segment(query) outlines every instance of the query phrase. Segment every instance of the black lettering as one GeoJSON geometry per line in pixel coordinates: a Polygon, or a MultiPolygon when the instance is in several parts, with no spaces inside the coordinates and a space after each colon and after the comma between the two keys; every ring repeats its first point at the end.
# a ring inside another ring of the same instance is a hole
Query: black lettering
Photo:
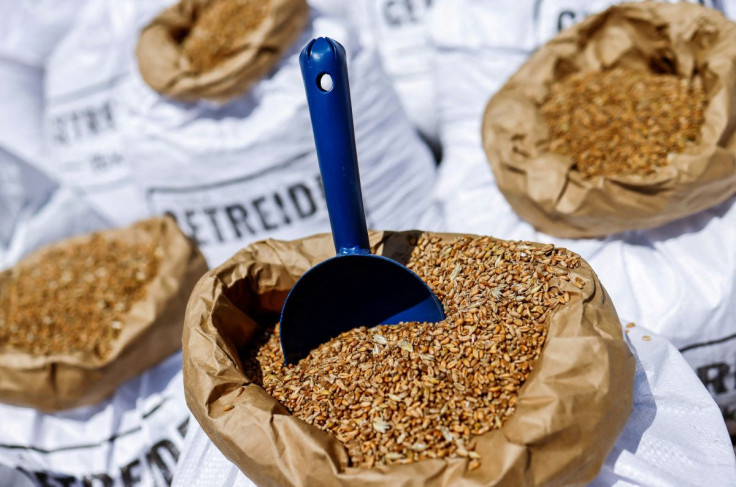
{"type": "Polygon", "coordinates": [[[46,472],[34,472],[37,479],[41,486],[46,487],[72,487],[76,480],[74,477],[66,475],[53,475],[46,472]]]}
{"type": "Polygon", "coordinates": [[[261,206],[265,201],[265,197],[260,197],[252,201],[252,203],[263,225],[264,229],[268,230],[272,230],[277,228],[278,226],[267,221],[267,215],[261,207],[261,206]]]}
{"type": "Polygon", "coordinates": [[[727,392],[725,381],[731,370],[728,364],[724,363],[716,363],[697,368],[697,375],[706,387],[708,389],[715,394],[721,394],[727,392]]]}
{"type": "Polygon", "coordinates": [[[111,152],[113,153],[103,154],[97,153],[90,156],[89,162],[92,170],[97,171],[103,171],[111,169],[114,166],[119,166],[122,161],[122,154],[115,152],[111,152]]]}
{"type": "Polygon", "coordinates": [[[94,170],[99,170],[104,169],[105,165],[106,167],[105,157],[99,154],[96,154],[91,157],[90,162],[94,170]]]}
{"type": "Polygon", "coordinates": [[[185,210],[184,214],[187,225],[191,231],[190,236],[196,241],[199,246],[204,245],[207,243],[201,239],[197,235],[199,228],[197,224],[192,221],[192,217],[196,214],[194,210],[185,210]]]}
{"type": "Polygon", "coordinates": [[[215,232],[218,242],[223,242],[224,240],[218,224],[216,218],[217,208],[207,208],[202,211],[209,217],[215,232]]]}
{"type": "Polygon", "coordinates": [[[412,0],[405,0],[405,4],[408,17],[408,21],[412,23],[416,23],[418,20],[415,13],[415,9],[412,0]]]}
{"type": "Polygon", "coordinates": [[[115,130],[115,123],[113,107],[109,101],[99,106],[78,109],[54,118],[52,124],[53,138],[57,143],[66,144],[73,140],[77,140],[86,137],[94,137],[111,130],[115,130]]]}
{"type": "Polygon", "coordinates": [[[114,113],[111,105],[109,101],[106,101],[102,107],[101,112],[104,118],[107,123],[110,130],[114,129],[116,124],[115,123],[114,113]]]}
{"type": "Polygon", "coordinates": [[[142,479],[140,466],[141,464],[140,460],[137,459],[124,466],[121,470],[121,475],[124,487],[131,487],[137,484],[141,483],[142,479]]]}
{"type": "Polygon", "coordinates": [[[326,201],[326,197],[322,180],[321,175],[318,174],[316,177],[316,181],[323,201],[326,201]]]}
{"type": "Polygon", "coordinates": [[[78,114],[76,112],[72,112],[70,116],[71,121],[74,129],[75,137],[78,139],[82,137],[83,133],[80,126],[79,122],[80,122],[79,118],[80,118],[78,114]]]}
{"type": "Polygon", "coordinates": [[[183,439],[185,437],[188,430],[189,422],[189,418],[187,418],[176,428],[183,439]]]}
{"type": "Polygon", "coordinates": [[[304,219],[316,213],[317,207],[310,190],[307,186],[301,183],[288,187],[288,193],[290,198],[298,212],[300,218],[304,219]],[[306,207],[302,206],[306,203],[306,207]]]}
{"type": "Polygon", "coordinates": [[[567,10],[560,12],[558,19],[558,23],[557,28],[558,32],[559,32],[570,26],[574,24],[577,16],[575,12],[567,10]]]}
{"type": "Polygon", "coordinates": [[[239,239],[243,237],[241,232],[240,225],[241,224],[252,234],[256,233],[247,221],[248,212],[241,204],[233,204],[225,208],[226,213],[235,233],[239,239]]]}
{"type": "Polygon", "coordinates": [[[276,202],[284,218],[283,219],[284,224],[290,224],[291,220],[288,215],[285,208],[283,201],[281,197],[278,193],[274,193],[274,199],[276,202]]]}
{"type": "Polygon", "coordinates": [[[420,13],[423,13],[432,4],[432,0],[386,0],[383,5],[383,15],[387,24],[393,27],[399,27],[405,24],[420,22],[420,13]]]}
{"type": "Polygon", "coordinates": [[[94,110],[88,108],[85,112],[87,123],[88,130],[91,135],[97,135],[100,131],[100,127],[97,119],[97,115],[94,110]]]}
{"type": "Polygon", "coordinates": [[[56,142],[60,144],[67,144],[69,141],[69,136],[66,130],[66,125],[62,117],[56,117],[53,121],[53,137],[56,142]]]}
{"type": "Polygon", "coordinates": [[[153,471],[154,465],[160,473],[166,485],[171,485],[173,478],[172,470],[179,458],[179,451],[173,443],[167,439],[163,439],[155,444],[152,448],[146,455],[147,462],[153,471]],[[167,463],[161,453],[166,453],[170,458],[171,468],[167,463]]]}
{"type": "Polygon", "coordinates": [[[388,0],[384,3],[383,10],[384,17],[388,25],[398,27],[403,23],[401,18],[399,2],[401,0],[388,0]]]}
{"type": "Polygon", "coordinates": [[[114,482],[112,478],[106,474],[102,473],[100,474],[88,475],[83,478],[83,483],[84,487],[112,487],[114,482]]]}

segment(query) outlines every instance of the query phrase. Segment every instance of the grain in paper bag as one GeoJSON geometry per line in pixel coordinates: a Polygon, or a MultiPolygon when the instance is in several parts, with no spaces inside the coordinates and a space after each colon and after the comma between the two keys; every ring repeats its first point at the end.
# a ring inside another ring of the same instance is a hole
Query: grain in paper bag
{"type": "MultiPolygon", "coordinates": [[[[294,241],[266,241],[254,243],[202,278],[193,292],[188,306],[183,338],[185,395],[191,412],[218,449],[256,484],[293,485],[387,485],[456,485],[461,482],[489,485],[583,485],[594,478],[617,438],[631,410],[634,361],[624,341],[613,304],[590,267],[584,261],[569,274],[571,281],[550,281],[569,296],[569,302],[549,315],[548,336],[540,357],[516,400],[516,410],[500,429],[494,429],[475,438],[480,465],[470,471],[468,458],[428,459],[405,465],[387,465],[364,469],[351,466],[345,449],[334,437],[291,415],[286,409],[243,372],[248,346],[262,330],[277,321],[283,302],[297,279],[315,264],[335,254],[332,241],[328,233],[294,241]]],[[[370,232],[371,252],[406,261],[420,232],[370,232]]],[[[427,236],[448,243],[464,236],[456,234],[431,234],[427,236]]]]}
{"type": "Polygon", "coordinates": [[[483,119],[483,144],[499,188],[517,213],[541,231],[550,235],[573,238],[602,236],[627,230],[651,228],[694,214],[722,202],[734,194],[736,183],[736,139],[734,132],[736,113],[736,26],[716,11],[695,5],[646,2],[612,7],[560,34],[537,51],[488,103],[483,119]],[[550,91],[551,84],[575,73],[610,70],[616,68],[670,73],[702,84],[707,102],[698,141],[679,153],[670,154],[668,164],[647,175],[628,174],[587,176],[577,170],[573,158],[553,153],[549,148],[549,128],[540,110],[550,91]]]}
{"type": "Polygon", "coordinates": [[[308,20],[309,11],[306,0],[253,0],[247,1],[225,0],[182,0],[158,15],[142,30],[136,49],[136,53],[141,74],[146,83],[162,95],[182,101],[194,101],[204,99],[216,101],[228,101],[245,93],[274,67],[284,53],[298,37],[308,20]]]}
{"type": "Polygon", "coordinates": [[[194,284],[206,270],[205,262],[195,245],[185,237],[171,218],[156,218],[139,222],[128,228],[108,230],[65,240],[37,250],[0,275],[0,297],[2,304],[0,343],[0,401],[39,409],[47,412],[94,404],[111,394],[119,385],[161,361],[181,347],[181,325],[186,301],[194,284]],[[111,322],[85,326],[84,316],[100,316],[96,309],[108,310],[111,322]],[[35,289],[49,289],[43,296],[54,296],[54,302],[47,302],[35,289]],[[49,326],[56,323],[63,329],[75,328],[68,334],[49,326]],[[151,255],[132,254],[132,249],[138,249],[151,255]],[[126,259],[134,262],[127,267],[120,261],[126,259]]]}
{"type": "MultiPolygon", "coordinates": [[[[610,293],[622,322],[642,324],[670,341],[682,354],[720,407],[731,434],[736,434],[736,337],[733,326],[736,309],[736,253],[723,251],[736,246],[736,197],[696,214],[650,230],[625,232],[602,239],[559,239],[540,233],[515,213],[497,187],[482,146],[480,125],[485,102],[525,60],[523,53],[510,54],[506,49],[493,47],[499,44],[498,31],[487,28],[487,21],[497,11],[481,0],[438,0],[434,11],[433,40],[438,47],[440,64],[449,68],[438,74],[438,85],[441,95],[438,107],[446,156],[439,170],[435,197],[442,201],[445,231],[500,235],[510,239],[548,241],[574,250],[590,263],[610,293]],[[463,36],[474,40],[471,46],[459,41],[463,36]]],[[[520,25],[509,17],[508,25],[520,25]]]]}

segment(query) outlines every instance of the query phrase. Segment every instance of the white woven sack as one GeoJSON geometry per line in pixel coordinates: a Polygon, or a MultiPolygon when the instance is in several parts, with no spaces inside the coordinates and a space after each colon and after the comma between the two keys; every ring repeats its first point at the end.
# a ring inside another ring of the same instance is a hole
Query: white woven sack
{"type": "Polygon", "coordinates": [[[523,60],[523,54],[508,56],[507,50],[496,48],[485,35],[488,31],[480,21],[489,10],[484,2],[463,0],[461,6],[456,2],[439,2],[436,7],[437,22],[433,23],[433,35],[438,44],[438,57],[444,69],[436,73],[441,102],[439,106],[446,157],[440,168],[435,196],[443,203],[446,231],[491,234],[501,238],[553,242],[577,252],[591,264],[611,296],[621,318],[643,324],[670,340],[681,351],[721,408],[732,434],[736,433],[736,251],[736,199],[732,199],[701,213],[655,229],[623,233],[602,239],[566,240],[540,234],[514,213],[496,186],[482,147],[480,125],[485,105],[491,96],[523,60]],[[453,41],[461,33],[475,38],[476,42],[466,48],[453,41]]]}
{"type": "Polygon", "coordinates": [[[182,353],[178,352],[143,374],[123,384],[112,397],[94,406],[78,408],[52,414],[45,414],[32,409],[0,404],[0,481],[13,475],[13,486],[37,485],[42,486],[123,486],[150,487],[170,485],[189,422],[189,413],[185,405],[181,372],[182,353]]]}
{"type": "Polygon", "coordinates": [[[75,21],[80,10],[86,4],[94,0],[0,0],[0,33],[0,57],[11,59],[28,66],[42,67],[50,54],[60,39],[75,21]]]}
{"type": "Polygon", "coordinates": [[[413,131],[372,49],[364,46],[336,19],[314,16],[310,24],[271,75],[258,82],[245,96],[222,106],[210,102],[178,103],[162,98],[145,84],[137,73],[119,91],[121,121],[126,158],[132,162],[133,173],[151,214],[171,213],[185,232],[197,240],[210,265],[217,265],[250,242],[266,238],[292,239],[330,230],[304,88],[298,61],[298,52],[315,36],[330,36],[343,44],[348,54],[348,65],[361,183],[369,228],[396,230],[421,227],[424,222],[438,222],[428,211],[435,170],[431,155],[413,131]]]}
{"type": "Polygon", "coordinates": [[[4,107],[0,111],[0,148],[5,148],[27,160],[40,160],[44,155],[42,124],[43,72],[41,68],[27,65],[21,62],[4,57],[0,54],[0,105],[4,107]]]}
{"type": "Polygon", "coordinates": [[[0,0],[0,103],[0,147],[6,148],[25,159],[35,161],[43,156],[42,104],[43,100],[43,66],[49,54],[73,22],[79,9],[87,0],[0,0]]]}
{"type": "Polygon", "coordinates": [[[121,124],[118,104],[115,94],[118,87],[128,82],[134,67],[134,51],[138,33],[145,23],[175,0],[88,0],[86,6],[82,6],[75,23],[58,44],[46,63],[44,121],[46,142],[49,148],[49,157],[44,160],[44,169],[64,183],[82,191],[94,206],[116,225],[123,226],[146,216],[145,208],[135,190],[130,171],[130,165],[123,152],[120,137],[121,124]]]}

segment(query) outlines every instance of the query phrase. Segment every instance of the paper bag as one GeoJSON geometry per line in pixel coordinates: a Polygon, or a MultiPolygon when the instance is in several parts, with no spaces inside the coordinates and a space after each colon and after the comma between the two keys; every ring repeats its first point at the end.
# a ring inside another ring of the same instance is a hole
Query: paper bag
{"type": "MultiPolygon", "coordinates": [[[[466,485],[582,485],[593,480],[625,424],[632,407],[632,391],[635,362],[624,340],[613,304],[590,267],[584,262],[570,274],[583,279],[583,289],[561,281],[560,288],[570,293],[571,301],[550,314],[548,339],[534,369],[517,398],[517,410],[501,428],[477,437],[476,450],[482,457],[481,467],[469,472],[467,458],[421,460],[417,463],[360,469],[348,466],[348,455],[336,438],[293,416],[259,386],[244,375],[240,354],[261,327],[275,323],[290,288],[310,267],[335,254],[330,234],[324,234],[290,242],[271,240],[254,243],[205,275],[196,286],[187,307],[183,340],[185,394],[189,408],[211,440],[246,476],[259,485],[443,486],[466,485]]],[[[370,232],[372,252],[401,260],[411,254],[411,240],[420,234],[416,232],[370,232]]],[[[460,234],[429,234],[449,242],[460,234]]]]}
{"type": "Polygon", "coordinates": [[[179,3],[165,10],[142,31],[136,52],[142,77],[156,91],[165,96],[184,101],[195,101],[201,99],[224,101],[235,98],[248,91],[251,85],[267,74],[287,48],[296,40],[308,21],[309,10],[306,0],[269,0],[265,17],[256,27],[245,32],[233,45],[226,59],[209,69],[199,72],[193,68],[191,61],[182,50],[182,40],[192,32],[198,18],[212,2],[205,0],[181,0],[179,3]]]}
{"type": "MultiPolygon", "coordinates": [[[[8,347],[0,348],[0,401],[16,405],[31,407],[47,412],[94,404],[113,393],[118,386],[158,363],[180,348],[183,317],[187,300],[194,285],[207,269],[204,258],[194,244],[188,240],[170,217],[141,221],[127,228],[99,232],[105,238],[132,242],[141,239],[151,239],[159,243],[163,250],[158,272],[148,284],[144,298],[134,303],[124,316],[120,335],[113,341],[111,351],[102,357],[91,351],[87,351],[39,356],[8,347]]],[[[13,268],[0,273],[0,289],[18,266],[32,266],[42,258],[46,248],[42,248],[26,257],[13,268]]],[[[91,234],[57,242],[54,247],[90,241],[91,234]]]]}
{"type": "Polygon", "coordinates": [[[721,13],[697,5],[645,2],[612,7],[559,34],[536,52],[488,103],[483,119],[483,145],[499,188],[516,212],[539,230],[550,235],[569,238],[596,237],[629,230],[652,228],[696,213],[722,202],[736,192],[736,25],[725,19],[721,13]],[[548,96],[551,84],[574,73],[606,70],[617,67],[669,73],[688,79],[700,78],[707,100],[704,123],[700,131],[700,141],[680,154],[674,154],[669,165],[650,175],[628,175],[584,177],[574,167],[573,158],[549,152],[548,126],[539,108],[548,96]]]}

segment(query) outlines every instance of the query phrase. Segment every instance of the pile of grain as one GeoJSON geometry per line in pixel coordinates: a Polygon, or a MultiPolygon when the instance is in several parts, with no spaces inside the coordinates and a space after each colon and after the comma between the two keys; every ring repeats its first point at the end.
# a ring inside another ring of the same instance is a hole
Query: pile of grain
{"type": "Polygon", "coordinates": [[[656,74],[619,68],[609,71],[580,73],[569,76],[553,84],[548,98],[541,108],[550,129],[550,151],[574,158],[576,170],[586,176],[630,174],[649,175],[668,164],[672,154],[680,153],[699,141],[700,129],[704,122],[705,96],[701,84],[669,74],[656,74]]]}
{"type": "MultiPolygon", "coordinates": [[[[579,257],[563,249],[477,237],[443,243],[437,238],[420,238],[407,265],[427,283],[445,307],[447,319],[439,323],[413,323],[350,330],[321,346],[297,364],[284,367],[277,331],[266,335],[243,357],[247,376],[262,386],[295,415],[332,434],[345,445],[353,465],[358,467],[411,462],[427,458],[470,457],[470,469],[479,467],[481,459],[474,449],[473,437],[501,427],[515,409],[516,398],[540,354],[547,335],[547,325],[550,312],[571,299],[554,285],[557,280],[570,280],[567,270],[579,265],[579,257]]],[[[577,277],[573,285],[583,286],[577,277]]]]}
{"type": "Polygon", "coordinates": [[[190,61],[192,69],[198,73],[207,72],[235,53],[242,47],[242,39],[262,23],[268,13],[270,2],[266,0],[213,0],[202,9],[192,29],[184,39],[182,43],[183,51],[190,61]]]}
{"type": "Polygon", "coordinates": [[[0,347],[23,351],[36,355],[64,354],[85,351],[93,352],[100,357],[106,357],[123,327],[123,318],[133,304],[144,296],[148,284],[158,271],[163,251],[152,240],[133,244],[95,234],[88,241],[57,244],[43,251],[40,259],[18,264],[0,286],[0,347]]]}

